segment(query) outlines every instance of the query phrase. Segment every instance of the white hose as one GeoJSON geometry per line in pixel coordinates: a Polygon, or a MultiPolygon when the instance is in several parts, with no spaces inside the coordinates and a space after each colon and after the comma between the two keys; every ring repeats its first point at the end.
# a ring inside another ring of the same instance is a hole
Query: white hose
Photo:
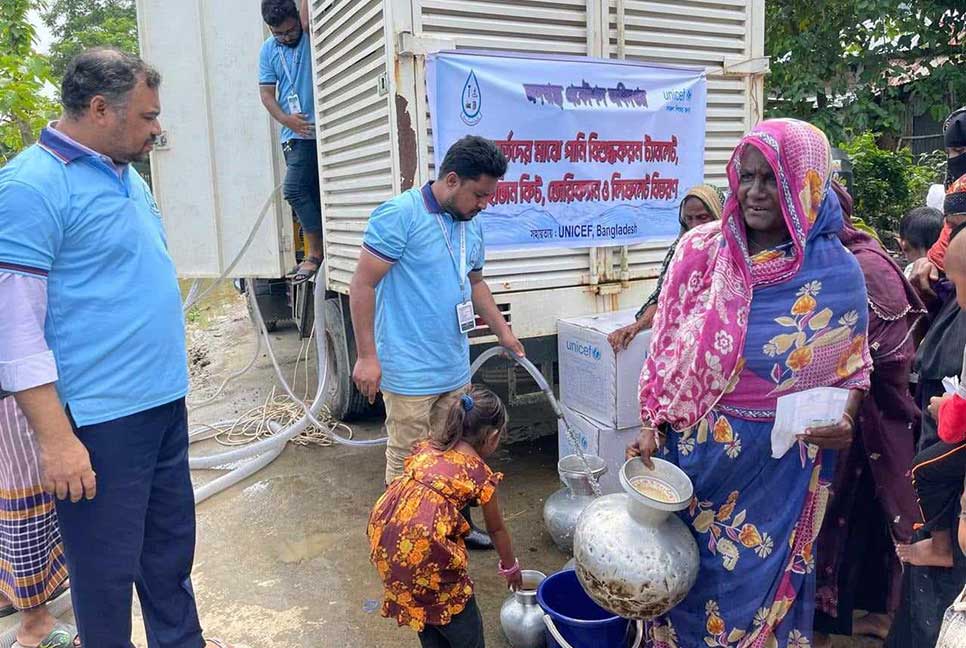
{"type": "Polygon", "coordinates": [[[555,414],[566,430],[569,442],[584,467],[586,475],[594,495],[599,497],[602,493],[599,483],[598,477],[591,468],[577,439],[574,427],[567,416],[569,410],[558,402],[550,386],[540,371],[525,357],[518,356],[506,347],[496,346],[482,353],[471,366],[471,377],[490,359],[497,356],[502,356],[512,359],[525,369],[531,376],[547,398],[555,414]]]}
{"type": "Polygon", "coordinates": [[[195,490],[194,497],[197,504],[249,477],[268,465],[281,455],[284,449],[283,444],[248,461],[242,465],[217,478],[195,490]]]}
{"type": "Polygon", "coordinates": [[[196,409],[204,407],[214,402],[221,394],[230,382],[244,375],[253,368],[260,354],[263,338],[260,333],[256,331],[256,348],[249,363],[244,368],[237,372],[228,376],[219,387],[214,394],[198,402],[188,402],[187,404],[190,409],[196,409]]]}
{"type": "MultiPolygon", "coordinates": [[[[291,439],[300,434],[311,421],[323,428],[325,427],[314,418],[322,407],[327,378],[327,351],[324,340],[324,335],[317,336],[319,375],[317,392],[311,406],[306,405],[302,400],[295,397],[282,372],[270,342],[265,347],[276,371],[277,377],[288,395],[305,409],[305,415],[280,433],[240,448],[202,457],[190,457],[189,464],[192,469],[212,469],[236,462],[246,460],[282,447],[291,439]]],[[[324,330],[324,277],[318,275],[314,284],[314,296],[315,326],[324,330]]],[[[269,335],[254,295],[253,283],[249,283],[248,298],[259,334],[268,340],[269,335]]],[[[233,470],[243,470],[244,466],[233,470]]]]}

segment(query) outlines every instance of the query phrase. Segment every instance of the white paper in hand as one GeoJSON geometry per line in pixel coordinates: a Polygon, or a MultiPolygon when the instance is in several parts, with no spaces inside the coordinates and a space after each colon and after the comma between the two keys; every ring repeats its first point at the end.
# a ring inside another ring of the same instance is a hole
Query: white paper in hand
{"type": "Polygon", "coordinates": [[[849,391],[845,389],[826,387],[820,387],[783,396],[778,399],[775,422],[771,434],[772,457],[778,459],[784,456],[797,440],[796,436],[803,433],[808,428],[834,424],[841,419],[848,401],[849,391]]]}

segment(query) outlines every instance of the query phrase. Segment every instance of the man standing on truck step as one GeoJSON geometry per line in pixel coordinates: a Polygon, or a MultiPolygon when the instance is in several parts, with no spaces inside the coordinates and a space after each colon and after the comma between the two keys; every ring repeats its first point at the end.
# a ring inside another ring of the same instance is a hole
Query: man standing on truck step
{"type": "MultiPolygon", "coordinates": [[[[523,357],[525,349],[506,324],[482,275],[485,257],[482,225],[473,218],[486,208],[508,166],[505,156],[490,140],[469,135],[456,142],[445,155],[436,181],[410,190],[377,207],[369,219],[357,268],[350,284],[350,304],[358,357],[353,374],[354,383],[372,403],[379,391],[383,392],[387,415],[386,484],[403,473],[403,463],[415,442],[427,438],[431,427],[443,425],[447,410],[470,382],[468,332],[474,328],[477,313],[502,345],[523,357]]],[[[470,548],[493,548],[488,536],[474,527],[466,542],[470,548]]],[[[463,515],[470,521],[468,508],[463,515]]]]}
{"type": "Polygon", "coordinates": [[[281,143],[287,167],[283,188],[284,196],[298,217],[307,246],[306,256],[294,271],[293,283],[300,284],[311,278],[318,272],[323,260],[321,209],[317,148],[315,136],[314,95],[308,0],[301,0],[301,15],[294,0],[263,0],[261,6],[262,15],[272,34],[265,42],[260,50],[259,79],[261,102],[273,118],[281,124],[281,143]]]}
{"type": "Polygon", "coordinates": [[[61,86],[62,118],[43,130],[37,142],[0,170],[0,389],[12,392],[37,437],[44,490],[55,495],[80,642],[88,648],[129,648],[132,626],[132,588],[136,586],[150,646],[160,648],[215,648],[226,644],[203,639],[190,579],[195,545],[195,506],[188,462],[187,394],[188,378],[180,291],[157,204],[131,163],[146,158],[160,132],[159,74],[139,58],[102,47],[81,53],[69,63],[61,86]]]}

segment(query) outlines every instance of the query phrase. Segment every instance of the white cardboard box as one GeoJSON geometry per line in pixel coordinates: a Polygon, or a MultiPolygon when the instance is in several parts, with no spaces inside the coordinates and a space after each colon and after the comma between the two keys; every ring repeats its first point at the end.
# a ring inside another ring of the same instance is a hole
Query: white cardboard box
{"type": "MultiPolygon", "coordinates": [[[[568,416],[583,452],[600,456],[606,463],[608,470],[599,482],[604,494],[622,492],[619,482],[619,470],[625,461],[625,449],[636,437],[640,428],[636,426],[624,429],[606,428],[571,410],[568,416]]],[[[575,453],[563,423],[558,420],[558,459],[575,453]]]]}
{"type": "Polygon", "coordinates": [[[634,309],[558,321],[558,350],[560,401],[573,410],[599,423],[605,428],[618,429],[637,427],[640,422],[638,387],[640,374],[650,346],[651,330],[646,330],[637,335],[627,349],[615,354],[606,338],[610,333],[634,321],[634,309]]]}

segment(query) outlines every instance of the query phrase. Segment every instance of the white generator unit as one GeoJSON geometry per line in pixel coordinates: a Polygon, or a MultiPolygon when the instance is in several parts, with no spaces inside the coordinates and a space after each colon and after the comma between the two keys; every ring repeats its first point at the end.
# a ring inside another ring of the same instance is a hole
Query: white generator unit
{"type": "MultiPolygon", "coordinates": [[[[368,216],[378,204],[433,177],[432,126],[426,97],[426,54],[463,49],[637,60],[664,66],[705,67],[708,81],[705,181],[725,186],[725,165],[738,138],[763,117],[763,76],[769,68],[764,52],[764,0],[311,0],[311,28],[327,289],[327,321],[333,388],[329,401],[334,415],[351,415],[366,406],[350,384],[354,349],[347,297],[368,216]]],[[[153,186],[167,227],[170,249],[182,277],[217,277],[231,263],[254,225],[259,207],[284,174],[276,130],[258,98],[258,51],[267,35],[256,0],[137,0],[143,57],[161,71],[164,142],[152,157],[153,186]]],[[[638,246],[488,252],[485,276],[514,333],[526,342],[529,356],[549,379],[555,376],[557,319],[638,307],[653,285],[668,242],[638,246]]],[[[282,277],[295,261],[290,211],[280,198],[233,275],[270,278],[282,277]]],[[[511,405],[536,397],[512,368],[484,374],[484,380],[504,381],[511,405]]],[[[495,342],[485,329],[471,334],[476,346],[495,342]]]]}

